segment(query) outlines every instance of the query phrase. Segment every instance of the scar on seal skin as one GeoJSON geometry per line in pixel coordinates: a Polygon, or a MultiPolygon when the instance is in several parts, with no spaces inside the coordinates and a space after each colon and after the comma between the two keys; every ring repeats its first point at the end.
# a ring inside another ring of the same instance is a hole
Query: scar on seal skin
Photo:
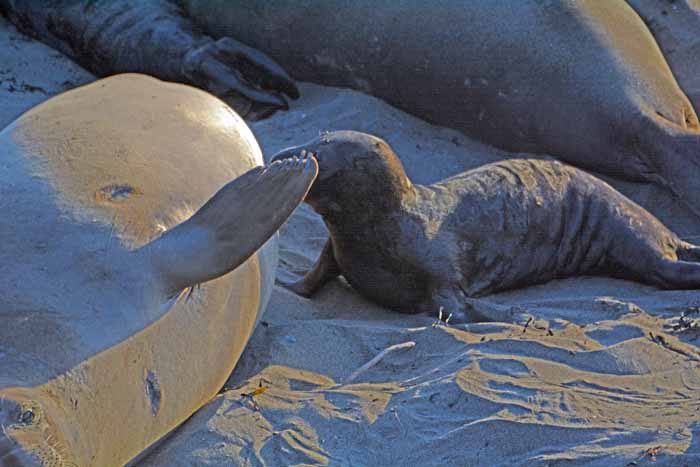
{"type": "Polygon", "coordinates": [[[319,175],[304,200],[322,217],[331,235],[313,269],[300,281],[283,285],[300,295],[310,297],[327,281],[342,274],[357,291],[379,304],[403,312],[437,312],[442,307],[460,320],[502,317],[497,310],[476,311],[474,297],[575,275],[605,275],[633,280],[668,289],[688,289],[700,287],[700,247],[681,240],[651,214],[602,181],[576,168],[551,160],[529,158],[509,160],[482,166],[429,186],[413,184],[406,175],[400,161],[385,141],[367,134],[343,131],[325,134],[307,144],[280,152],[273,161],[311,153],[319,163],[319,175]]]}

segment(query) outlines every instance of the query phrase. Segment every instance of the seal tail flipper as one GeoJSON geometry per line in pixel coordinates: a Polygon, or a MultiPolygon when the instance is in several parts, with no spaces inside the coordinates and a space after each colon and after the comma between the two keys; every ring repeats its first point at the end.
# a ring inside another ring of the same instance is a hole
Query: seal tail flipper
{"type": "Polygon", "coordinates": [[[170,230],[140,250],[164,282],[167,293],[173,295],[186,288],[218,277],[231,271],[245,261],[273,235],[303,200],[318,172],[318,165],[313,157],[276,162],[266,167],[256,167],[224,186],[188,220],[170,230]]]}

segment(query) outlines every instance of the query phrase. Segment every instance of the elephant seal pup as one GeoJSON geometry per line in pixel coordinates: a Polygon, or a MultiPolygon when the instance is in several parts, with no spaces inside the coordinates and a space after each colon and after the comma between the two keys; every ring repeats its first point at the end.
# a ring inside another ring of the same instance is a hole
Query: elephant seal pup
{"type": "Polygon", "coordinates": [[[318,169],[314,160],[300,160],[263,167],[261,150],[248,127],[226,104],[204,91],[139,75],[119,75],[61,94],[28,111],[0,133],[0,289],[0,411],[0,465],[95,466],[123,465],[184,421],[218,392],[234,367],[263,312],[273,287],[277,256],[275,232],[304,197],[318,169]]]}
{"type": "Polygon", "coordinates": [[[384,306],[404,312],[436,312],[442,307],[463,320],[467,318],[469,298],[574,275],[601,274],[640,281],[664,288],[694,288],[700,286],[700,248],[683,241],[649,213],[599,179],[577,169],[552,160],[534,159],[513,159],[483,166],[429,186],[414,185],[407,177],[400,162],[386,142],[366,134],[354,132],[332,132],[301,146],[280,152],[273,161],[309,152],[317,158],[320,173],[304,200],[324,218],[330,237],[313,269],[301,281],[286,286],[300,295],[309,296],[327,281],[340,274],[363,295],[384,306]]]}

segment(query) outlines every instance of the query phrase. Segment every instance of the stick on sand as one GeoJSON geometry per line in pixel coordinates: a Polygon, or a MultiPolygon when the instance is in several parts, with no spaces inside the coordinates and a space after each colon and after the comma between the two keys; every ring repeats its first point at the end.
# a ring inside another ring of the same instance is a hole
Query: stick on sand
{"type": "Polygon", "coordinates": [[[403,343],[393,345],[385,349],[378,354],[373,358],[359,368],[354,372],[345,380],[345,384],[348,384],[355,380],[356,378],[374,366],[378,363],[387,355],[391,352],[396,350],[403,349],[413,348],[416,344],[412,341],[408,341],[403,343]]]}

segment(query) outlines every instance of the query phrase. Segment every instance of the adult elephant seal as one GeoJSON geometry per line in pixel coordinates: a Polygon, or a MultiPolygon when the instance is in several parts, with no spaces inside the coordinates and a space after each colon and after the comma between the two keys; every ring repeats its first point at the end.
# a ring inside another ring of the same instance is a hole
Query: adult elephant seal
{"type": "Polygon", "coordinates": [[[384,306],[404,312],[436,312],[442,307],[462,320],[494,318],[492,310],[472,310],[473,297],[574,275],[601,274],[640,281],[664,288],[695,288],[700,286],[700,248],[683,241],[649,213],[599,179],[557,161],[537,159],[514,159],[483,166],[427,187],[411,183],[394,151],[382,140],[363,133],[337,132],[324,135],[307,144],[278,153],[274,161],[310,152],[318,161],[320,171],[305,200],[322,217],[331,235],[314,267],[301,281],[285,285],[302,296],[310,296],[328,280],[340,274],[363,295],[384,306]]]}
{"type": "MultiPolygon", "coordinates": [[[[0,0],[11,19],[23,29],[83,59],[82,63],[102,69],[105,62],[125,72],[131,67],[161,76],[181,76],[178,70],[191,69],[196,57],[211,57],[210,53],[189,53],[181,44],[197,43],[200,37],[180,11],[213,37],[235,38],[267,54],[296,79],[363,90],[434,123],[454,128],[481,140],[510,151],[551,154],[574,165],[629,180],[659,183],[681,197],[692,211],[700,216],[700,123],[684,92],[680,89],[650,30],[624,0],[441,0],[428,2],[384,0],[333,1],[323,0],[96,0],[52,0],[50,9],[41,2],[0,0]]],[[[199,69],[216,82],[239,81],[241,70],[256,69],[242,61],[207,60],[199,69]]],[[[274,90],[277,80],[263,80],[274,90]]]]}
{"type": "Polygon", "coordinates": [[[428,2],[383,0],[333,1],[310,0],[208,1],[184,0],[189,16],[215,36],[233,36],[268,54],[297,79],[364,90],[432,122],[453,128],[511,152],[547,153],[576,166],[635,181],[658,182],[679,194],[696,213],[700,213],[700,127],[696,113],[678,84],[649,29],[624,0],[443,0],[428,2]]]}
{"type": "Polygon", "coordinates": [[[270,296],[276,264],[276,239],[269,239],[303,198],[317,171],[315,160],[303,160],[263,167],[259,146],[243,121],[225,103],[202,91],[137,75],[121,75],[62,94],[30,110],[0,133],[0,288],[0,465],[123,465],[186,419],[218,392],[236,363],[270,296]]]}

